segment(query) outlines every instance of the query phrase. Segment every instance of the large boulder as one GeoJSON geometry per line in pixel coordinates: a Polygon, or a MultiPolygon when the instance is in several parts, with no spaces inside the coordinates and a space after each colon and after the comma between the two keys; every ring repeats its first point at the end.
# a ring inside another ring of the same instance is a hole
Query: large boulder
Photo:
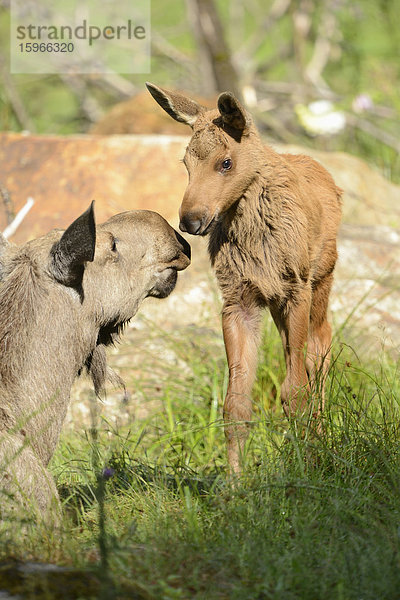
{"type": "Polygon", "coordinates": [[[277,146],[278,151],[297,154],[302,153],[310,155],[322,164],[333,176],[338,186],[344,190],[343,201],[343,222],[358,225],[385,225],[396,228],[400,228],[400,187],[392,183],[384,177],[373,167],[369,165],[363,160],[355,156],[340,152],[324,152],[296,146],[277,146]]]}
{"type": "MultiPolygon", "coordinates": [[[[176,227],[178,222],[178,210],[187,181],[187,174],[181,160],[189,137],[153,135],[100,136],[88,135],[63,137],[26,135],[6,133],[0,135],[0,184],[9,194],[17,211],[31,195],[36,202],[12,239],[20,243],[56,227],[65,227],[84,210],[92,199],[96,199],[96,215],[99,222],[120,211],[136,208],[146,208],[158,211],[176,227]]],[[[343,188],[343,221],[339,241],[339,259],[331,305],[335,327],[341,338],[359,347],[363,341],[366,348],[376,348],[370,340],[397,347],[400,342],[400,188],[387,180],[373,168],[358,158],[341,153],[316,152],[301,148],[276,146],[281,152],[304,152],[315,157],[331,172],[339,186],[343,188]]],[[[165,302],[148,304],[151,316],[159,314],[162,322],[173,328],[177,306],[180,323],[196,322],[202,308],[217,316],[219,308],[215,306],[215,293],[204,240],[191,237],[193,252],[193,265],[181,276],[178,291],[165,302]]],[[[0,230],[5,227],[7,219],[4,203],[0,203],[0,230]]]]}
{"type": "MultiPolygon", "coordinates": [[[[92,126],[89,133],[104,135],[141,134],[184,135],[187,130],[187,126],[181,123],[175,121],[164,111],[156,107],[154,100],[147,90],[143,90],[127,100],[117,103],[105,113],[101,119],[92,126]]],[[[189,96],[205,107],[211,108],[216,105],[216,98],[209,99],[201,97],[197,97],[190,93],[189,96]]],[[[185,94],[185,92],[179,92],[185,94]]]]}
{"type": "MultiPolygon", "coordinates": [[[[95,198],[98,221],[106,219],[113,213],[134,208],[150,208],[175,221],[187,180],[185,168],[180,162],[189,138],[181,136],[142,135],[106,136],[41,136],[4,133],[0,135],[0,184],[9,192],[16,211],[23,206],[30,195],[35,199],[35,205],[16,233],[15,240],[24,241],[54,227],[64,227],[95,198]]],[[[343,153],[327,153],[296,147],[277,146],[278,151],[305,152],[316,158],[331,172],[339,186],[343,188],[343,222],[355,225],[383,225],[400,229],[400,188],[390,182],[360,159],[343,153]]],[[[0,229],[6,226],[6,210],[3,202],[0,206],[0,229]]]]}
{"type": "MultiPolygon", "coordinates": [[[[15,240],[19,242],[39,235],[55,227],[65,227],[88,206],[92,199],[96,200],[96,217],[99,222],[118,212],[138,208],[147,208],[159,212],[169,220],[176,216],[186,178],[183,165],[179,163],[185,143],[182,138],[155,136],[71,136],[65,137],[24,135],[4,132],[0,137],[0,183],[10,195],[15,210],[19,210],[30,195],[35,201],[34,206],[15,234],[15,240]]],[[[4,202],[0,207],[0,230],[6,226],[6,212],[4,202]]]]}

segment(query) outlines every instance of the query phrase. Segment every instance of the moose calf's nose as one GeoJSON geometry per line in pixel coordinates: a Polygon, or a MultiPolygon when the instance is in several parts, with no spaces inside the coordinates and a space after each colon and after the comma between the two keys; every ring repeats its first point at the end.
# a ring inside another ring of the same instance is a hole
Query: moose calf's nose
{"type": "Polygon", "coordinates": [[[179,227],[181,231],[186,232],[190,234],[195,235],[198,233],[201,228],[202,222],[200,219],[196,218],[191,218],[190,216],[186,216],[181,218],[180,222],[179,227]]]}

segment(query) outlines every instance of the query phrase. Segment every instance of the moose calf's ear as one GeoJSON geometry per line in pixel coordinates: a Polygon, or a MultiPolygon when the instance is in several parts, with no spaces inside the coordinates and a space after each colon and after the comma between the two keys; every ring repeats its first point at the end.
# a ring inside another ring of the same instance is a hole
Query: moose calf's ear
{"type": "Polygon", "coordinates": [[[145,83],[149,91],[158,104],[174,119],[179,122],[185,123],[193,127],[198,117],[205,109],[196,102],[180,94],[163,89],[150,83],[145,83]]]}
{"type": "Polygon", "coordinates": [[[218,109],[225,124],[243,133],[251,125],[251,119],[234,95],[230,92],[223,92],[218,98],[218,109]]]}
{"type": "Polygon", "coordinates": [[[74,287],[80,285],[82,280],[84,269],[84,263],[93,261],[95,252],[96,232],[94,214],[94,202],[92,202],[89,208],[69,226],[60,239],[51,250],[51,256],[50,271],[57,281],[67,286],[74,287]]]}

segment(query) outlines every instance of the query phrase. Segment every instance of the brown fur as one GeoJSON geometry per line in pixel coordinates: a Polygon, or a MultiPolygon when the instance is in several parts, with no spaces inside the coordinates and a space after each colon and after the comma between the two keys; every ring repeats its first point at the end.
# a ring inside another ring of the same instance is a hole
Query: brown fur
{"type": "Polygon", "coordinates": [[[220,94],[217,110],[207,110],[198,105],[194,116],[193,101],[185,107],[185,98],[148,84],[149,90],[158,103],[175,119],[187,122],[193,129],[193,135],[187,148],[184,160],[189,174],[189,181],[180,210],[180,228],[192,234],[209,235],[209,255],[223,295],[222,323],[230,376],[224,411],[229,462],[234,471],[240,470],[240,460],[247,434],[247,423],[251,417],[251,391],[256,371],[261,309],[268,307],[280,333],[284,349],[287,373],[281,388],[281,398],[286,415],[304,414],[310,407],[311,399],[318,398],[317,412],[323,405],[323,385],[328,367],[331,342],[331,329],[327,319],[328,302],[337,255],[336,240],[341,213],[341,192],[328,172],[310,157],[276,153],[272,148],[264,146],[250,117],[231,93],[220,94]]]}
{"type": "Polygon", "coordinates": [[[91,374],[97,393],[102,389],[106,378],[121,381],[106,365],[105,347],[113,342],[123,326],[134,316],[142,301],[148,296],[165,297],[174,289],[178,270],[185,269],[189,264],[190,246],[159,214],[148,211],[130,211],[115,216],[95,228],[93,206],[64,232],[56,230],[19,248],[6,242],[0,233],[0,263],[1,267],[0,308],[0,507],[5,507],[5,497],[12,494],[17,502],[33,500],[44,514],[52,504],[57,507],[57,492],[53,481],[46,467],[55,449],[68,406],[70,390],[75,377],[86,366],[91,374]]]}

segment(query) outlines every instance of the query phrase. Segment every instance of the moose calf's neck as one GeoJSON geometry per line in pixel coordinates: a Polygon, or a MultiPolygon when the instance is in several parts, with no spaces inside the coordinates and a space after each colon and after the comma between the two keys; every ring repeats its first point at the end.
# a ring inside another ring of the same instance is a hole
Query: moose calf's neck
{"type": "Polygon", "coordinates": [[[52,280],[43,281],[45,275],[37,270],[32,259],[23,254],[15,257],[13,270],[1,285],[0,300],[4,313],[0,319],[0,331],[1,345],[7,353],[7,361],[0,362],[0,392],[6,404],[12,403],[13,426],[20,425],[24,436],[34,432],[31,442],[41,460],[46,464],[53,453],[68,406],[69,392],[73,382],[91,350],[96,344],[97,330],[85,316],[85,302],[81,303],[77,292],[71,288],[62,287],[52,280]],[[46,364],[46,374],[42,372],[46,364]],[[86,327],[81,325],[87,320],[86,327]],[[52,301],[47,301],[50,294],[52,301]]]}
{"type": "Polygon", "coordinates": [[[302,200],[299,177],[286,157],[275,152],[272,148],[263,145],[255,130],[251,135],[251,142],[257,146],[257,163],[249,162],[249,170],[252,174],[251,183],[227,212],[221,215],[210,233],[208,247],[211,263],[215,270],[226,303],[238,301],[246,288],[246,295],[252,290],[258,304],[283,303],[295,294],[308,278],[310,269],[307,240],[304,236],[301,215],[307,203],[302,200]],[[291,218],[291,212],[300,208],[300,220],[291,218]]]}

